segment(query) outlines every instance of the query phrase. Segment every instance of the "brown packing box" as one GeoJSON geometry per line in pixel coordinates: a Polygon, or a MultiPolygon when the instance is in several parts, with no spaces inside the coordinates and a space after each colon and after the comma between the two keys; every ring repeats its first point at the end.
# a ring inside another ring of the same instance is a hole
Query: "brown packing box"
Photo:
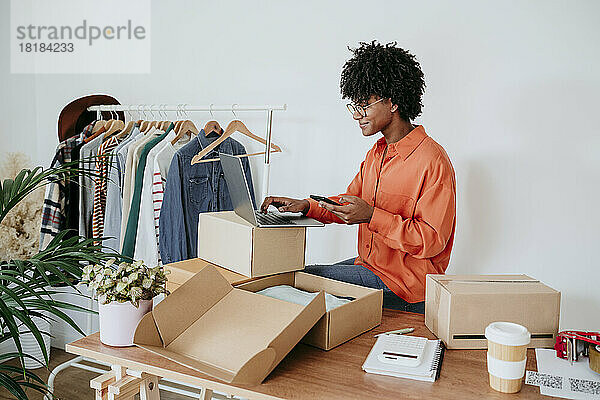
{"type": "Polygon", "coordinates": [[[198,257],[212,263],[249,277],[256,277],[297,270],[304,269],[306,228],[302,227],[276,228],[257,228],[231,211],[200,214],[198,226],[198,257]]]}
{"type": "Polygon", "coordinates": [[[217,269],[221,275],[225,277],[229,283],[233,285],[246,282],[252,279],[213,264],[199,258],[195,258],[165,265],[165,270],[171,271],[167,276],[167,288],[171,293],[178,288],[202,269],[209,265],[217,269]]]}
{"type": "Polygon", "coordinates": [[[329,350],[373,328],[381,323],[383,292],[380,290],[363,287],[301,272],[291,272],[267,277],[257,278],[245,283],[234,285],[239,288],[253,292],[277,285],[289,285],[310,292],[324,291],[337,296],[354,297],[353,301],[326,312],[323,316],[301,341],[325,350],[329,350]]]}
{"type": "Polygon", "coordinates": [[[425,324],[438,338],[442,339],[449,349],[487,349],[487,342],[484,335],[485,329],[489,323],[499,321],[513,322],[525,326],[532,333],[530,347],[552,347],[558,330],[560,311],[560,292],[557,291],[526,275],[441,275],[431,274],[426,276],[425,324]]]}
{"type": "Polygon", "coordinates": [[[264,379],[325,313],[325,298],[322,292],[306,306],[289,303],[235,288],[212,266],[206,266],[164,300],[155,306],[154,310],[143,317],[136,329],[133,341],[137,346],[228,383],[253,385],[261,383],[264,379]]]}

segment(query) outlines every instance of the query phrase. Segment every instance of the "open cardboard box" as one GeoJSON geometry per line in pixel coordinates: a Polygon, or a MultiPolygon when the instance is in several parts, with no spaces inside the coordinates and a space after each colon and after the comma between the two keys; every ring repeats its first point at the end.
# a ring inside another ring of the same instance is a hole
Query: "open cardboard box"
{"type": "Polygon", "coordinates": [[[425,325],[451,349],[487,349],[487,341],[484,335],[485,329],[491,322],[502,321],[517,323],[526,327],[532,333],[530,347],[553,347],[559,326],[560,306],[560,292],[557,291],[526,275],[456,275],[428,274],[426,278],[425,325]]]}
{"type": "Polygon", "coordinates": [[[199,217],[198,228],[198,257],[202,259],[248,277],[256,277],[303,269],[305,261],[306,227],[286,227],[272,228],[256,227],[237,215],[234,211],[217,212],[201,213],[199,217]]]}
{"type": "Polygon", "coordinates": [[[246,282],[253,279],[218,266],[208,262],[199,258],[194,258],[165,265],[164,269],[170,272],[167,276],[167,289],[171,292],[177,289],[206,266],[212,266],[231,284],[235,286],[237,284],[246,282]]]}
{"type": "Polygon", "coordinates": [[[333,295],[356,298],[355,300],[326,312],[323,316],[301,341],[304,343],[309,344],[325,350],[329,350],[375,327],[381,323],[383,294],[382,290],[373,289],[359,286],[302,272],[290,272],[261,278],[257,278],[247,282],[235,285],[238,288],[254,292],[270,287],[280,285],[289,285],[302,290],[312,292],[324,291],[333,295]]]}
{"type": "Polygon", "coordinates": [[[297,305],[235,288],[212,266],[206,266],[143,317],[135,331],[134,344],[149,351],[228,383],[258,385],[325,313],[325,298],[322,292],[306,306],[297,305]]]}

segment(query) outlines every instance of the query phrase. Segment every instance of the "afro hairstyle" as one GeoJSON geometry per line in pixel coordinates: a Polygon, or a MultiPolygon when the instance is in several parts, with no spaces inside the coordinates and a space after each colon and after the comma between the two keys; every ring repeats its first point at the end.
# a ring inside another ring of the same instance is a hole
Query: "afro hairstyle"
{"type": "Polygon", "coordinates": [[[358,104],[365,104],[373,94],[383,98],[390,98],[392,103],[398,105],[399,116],[405,121],[409,121],[421,114],[422,106],[422,97],[425,87],[424,76],[419,63],[411,53],[397,46],[396,42],[383,45],[374,41],[370,43],[360,42],[357,49],[347,48],[353,53],[353,57],[346,62],[342,70],[340,86],[342,96],[358,104]]]}

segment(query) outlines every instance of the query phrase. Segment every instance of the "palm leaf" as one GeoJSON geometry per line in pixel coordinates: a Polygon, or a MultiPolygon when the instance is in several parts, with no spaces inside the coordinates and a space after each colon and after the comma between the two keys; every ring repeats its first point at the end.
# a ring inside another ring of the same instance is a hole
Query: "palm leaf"
{"type": "Polygon", "coordinates": [[[19,354],[19,358],[21,362],[24,362],[23,351],[20,341],[19,336],[19,328],[11,309],[7,306],[5,302],[0,298],[0,318],[3,322],[3,324],[8,330],[10,335],[13,337],[17,351],[19,354]]]}
{"type": "MultiPolygon", "coordinates": [[[[87,297],[77,289],[76,285],[81,278],[83,266],[87,264],[97,264],[112,258],[121,258],[120,254],[108,250],[101,245],[102,239],[86,239],[67,231],[61,231],[53,239],[46,248],[27,260],[0,260],[0,343],[13,339],[17,351],[0,355],[0,387],[6,388],[11,395],[18,400],[28,400],[26,388],[44,393],[48,393],[48,388],[38,376],[22,367],[25,358],[36,358],[24,353],[19,334],[30,333],[40,346],[44,358],[41,362],[48,366],[48,354],[43,342],[44,337],[50,336],[48,332],[44,332],[37,327],[33,318],[38,317],[49,321],[62,320],[81,334],[85,334],[65,311],[94,312],[86,308],[65,302],[54,300],[52,296],[61,292],[56,289],[60,287],[73,287],[77,295],[87,297]],[[18,358],[21,367],[6,365],[1,362],[13,358],[18,358]]],[[[0,224],[5,219],[6,215],[28,195],[47,184],[58,180],[70,182],[80,175],[87,176],[93,179],[99,176],[91,167],[80,168],[79,162],[86,164],[93,162],[95,156],[46,169],[39,167],[21,170],[14,179],[7,179],[0,183],[0,224]]]]}
{"type": "Polygon", "coordinates": [[[29,400],[27,395],[19,383],[20,381],[15,379],[13,376],[4,373],[0,371],[0,386],[4,387],[14,396],[16,400],[29,400]]]}
{"type": "MultiPolygon", "coordinates": [[[[41,167],[37,167],[32,170],[24,169],[13,179],[6,179],[1,187],[0,200],[0,222],[4,219],[8,212],[13,208],[28,195],[39,188],[49,183],[58,179],[69,181],[73,180],[73,177],[80,175],[95,178],[101,176],[92,169],[84,168],[80,168],[80,161],[86,163],[88,159],[83,159],[65,163],[59,166],[46,169],[41,167]]],[[[89,160],[95,159],[95,157],[90,157],[89,160]]]]}
{"type": "MultiPolygon", "coordinates": [[[[22,367],[18,367],[5,364],[0,364],[0,371],[4,371],[9,372],[23,374],[23,369],[22,367]]],[[[28,370],[24,370],[24,376],[32,380],[40,383],[45,386],[45,381],[34,373],[28,370]]]]}

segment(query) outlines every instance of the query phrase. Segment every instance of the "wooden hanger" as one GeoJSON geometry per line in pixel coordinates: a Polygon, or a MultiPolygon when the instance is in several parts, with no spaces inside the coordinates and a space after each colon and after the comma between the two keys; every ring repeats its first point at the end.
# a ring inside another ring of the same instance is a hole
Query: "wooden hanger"
{"type": "MultiPolygon", "coordinates": [[[[193,157],[191,161],[191,166],[197,163],[218,161],[218,158],[212,159],[202,160],[203,157],[214,149],[228,137],[232,135],[235,132],[239,132],[263,144],[266,144],[266,140],[258,136],[251,133],[244,123],[238,120],[234,120],[230,122],[225,131],[220,137],[193,157]]],[[[275,144],[271,143],[272,152],[281,152],[281,148],[275,144]]],[[[257,155],[265,154],[264,150],[263,152],[240,155],[237,157],[247,157],[257,155]]]]}
{"type": "Polygon", "coordinates": [[[191,134],[198,135],[199,131],[191,120],[183,120],[179,126],[179,130],[176,130],[177,134],[173,140],[171,142],[172,146],[173,145],[183,137],[189,133],[191,138],[191,134]]]}
{"type": "Polygon", "coordinates": [[[121,120],[113,120],[112,124],[107,129],[104,135],[104,139],[106,139],[113,135],[115,133],[122,130],[125,126],[125,123],[121,120]]]}
{"type": "Polygon", "coordinates": [[[140,131],[144,133],[146,133],[149,127],[150,121],[144,120],[141,123],[140,127],[140,131]]]}
{"type": "Polygon", "coordinates": [[[92,129],[92,133],[93,133],[97,132],[100,128],[106,125],[107,121],[105,120],[97,120],[95,123],[93,128],[92,129]]]}
{"type": "Polygon", "coordinates": [[[122,139],[128,135],[131,132],[136,121],[130,120],[125,127],[121,132],[116,135],[117,139],[122,139]]]}
{"type": "Polygon", "coordinates": [[[166,131],[171,123],[173,123],[170,121],[162,121],[162,123],[160,125],[160,129],[164,131],[166,131]]]}
{"type": "Polygon", "coordinates": [[[222,129],[218,122],[213,120],[214,121],[208,121],[205,126],[204,129],[205,135],[207,136],[212,132],[214,131],[218,133],[218,134],[222,134],[222,129]]]}
{"type": "Polygon", "coordinates": [[[176,133],[179,133],[180,126],[182,125],[183,121],[184,120],[180,120],[175,122],[175,127],[174,129],[176,133]]]}
{"type": "Polygon", "coordinates": [[[106,125],[100,127],[97,131],[87,138],[84,139],[84,143],[87,143],[104,133],[106,130],[106,125]]]}

